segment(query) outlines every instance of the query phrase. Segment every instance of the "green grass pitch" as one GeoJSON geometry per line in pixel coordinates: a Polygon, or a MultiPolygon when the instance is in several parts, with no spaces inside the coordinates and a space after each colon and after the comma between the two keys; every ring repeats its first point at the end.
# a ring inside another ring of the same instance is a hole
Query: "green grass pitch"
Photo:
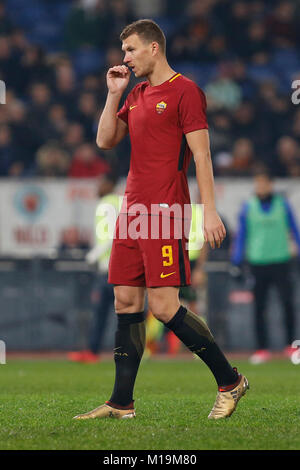
{"type": "Polygon", "coordinates": [[[300,367],[286,361],[276,361],[254,367],[244,361],[233,362],[249,379],[250,389],[240,401],[236,412],[229,419],[212,421],[207,418],[216,396],[216,385],[210,372],[200,360],[182,361],[143,361],[138,375],[135,392],[137,419],[117,420],[112,419],[79,421],[71,420],[74,415],[87,411],[103,403],[110,395],[114,378],[114,365],[112,361],[89,365],[76,364],[63,361],[31,361],[11,360],[5,365],[0,365],[0,449],[45,449],[148,450],[245,449],[300,449],[300,386],[299,377],[300,367]]]}

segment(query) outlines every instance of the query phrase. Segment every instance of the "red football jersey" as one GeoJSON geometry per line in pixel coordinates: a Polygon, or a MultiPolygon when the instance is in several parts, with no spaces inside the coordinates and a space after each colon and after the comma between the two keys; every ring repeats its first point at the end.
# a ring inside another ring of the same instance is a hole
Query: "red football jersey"
{"type": "Polygon", "coordinates": [[[130,166],[125,193],[127,200],[128,214],[133,204],[144,204],[147,208],[149,214],[154,206],[169,207],[176,203],[182,207],[190,202],[186,173],[191,157],[191,153],[185,138],[185,134],[196,130],[208,128],[206,116],[206,101],[204,93],[194,82],[178,73],[170,79],[158,86],[150,86],[148,81],[141,82],[130,92],[123,106],[118,113],[118,117],[122,119],[128,126],[131,143],[131,155],[130,166]]]}

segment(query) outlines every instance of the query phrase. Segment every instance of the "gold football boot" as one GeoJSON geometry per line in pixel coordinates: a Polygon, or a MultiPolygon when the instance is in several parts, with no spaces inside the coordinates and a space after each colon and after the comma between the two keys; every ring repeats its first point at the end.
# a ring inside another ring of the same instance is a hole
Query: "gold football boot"
{"type": "Polygon", "coordinates": [[[114,418],[118,419],[129,418],[133,418],[137,415],[135,415],[135,410],[133,409],[119,409],[112,407],[105,403],[105,404],[102,405],[89,412],[75,416],[73,419],[77,419],[77,420],[81,419],[102,418],[114,418]]]}
{"type": "Polygon", "coordinates": [[[235,410],[240,399],[246,392],[249,388],[249,384],[247,378],[239,373],[239,381],[237,385],[231,391],[227,391],[225,386],[223,390],[219,389],[216,399],[215,403],[207,419],[218,419],[228,417],[230,417],[235,410]]]}

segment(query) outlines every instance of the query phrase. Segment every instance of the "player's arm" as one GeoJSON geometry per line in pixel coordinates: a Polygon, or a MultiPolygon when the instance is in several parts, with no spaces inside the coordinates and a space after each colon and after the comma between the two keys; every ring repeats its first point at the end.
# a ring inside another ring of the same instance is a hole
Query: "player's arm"
{"type": "Polygon", "coordinates": [[[208,129],[201,129],[186,134],[187,143],[193,154],[196,167],[196,176],[201,198],[201,202],[204,206],[204,233],[205,241],[209,242],[212,248],[219,247],[226,235],[225,227],[216,210],[214,188],[214,181],[211,157],[210,150],[208,129]]]}
{"type": "Polygon", "coordinates": [[[107,75],[107,79],[108,93],[106,103],[99,121],[96,142],[99,147],[103,149],[110,149],[117,145],[125,136],[128,132],[128,126],[122,119],[117,118],[117,113],[120,101],[123,93],[128,84],[130,76],[130,70],[125,66],[121,65],[119,66],[115,66],[109,69],[107,75]]]}

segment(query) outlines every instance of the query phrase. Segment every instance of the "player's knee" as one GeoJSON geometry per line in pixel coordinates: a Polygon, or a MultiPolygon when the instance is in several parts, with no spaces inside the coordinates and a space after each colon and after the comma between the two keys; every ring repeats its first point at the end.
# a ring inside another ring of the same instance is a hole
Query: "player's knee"
{"type": "Polygon", "coordinates": [[[148,289],[148,300],[149,308],[152,313],[156,318],[166,324],[174,315],[177,311],[180,306],[177,290],[163,288],[161,289],[148,289]]]}
{"type": "Polygon", "coordinates": [[[114,304],[116,313],[134,313],[139,312],[143,310],[143,300],[140,295],[133,295],[130,289],[125,289],[121,285],[114,288],[115,300],[114,304]]]}
{"type": "Polygon", "coordinates": [[[170,307],[168,303],[164,300],[163,299],[150,301],[150,299],[148,299],[149,303],[149,308],[154,317],[158,320],[164,323],[166,323],[169,321],[170,317],[174,312],[170,312],[170,307]]]}
{"type": "Polygon", "coordinates": [[[167,323],[169,320],[170,315],[167,313],[161,312],[157,312],[153,313],[151,310],[151,312],[155,318],[163,323],[167,323]]]}
{"type": "Polygon", "coordinates": [[[134,303],[132,300],[132,299],[124,297],[117,297],[116,295],[114,304],[116,313],[130,313],[134,312],[134,303]]]}

